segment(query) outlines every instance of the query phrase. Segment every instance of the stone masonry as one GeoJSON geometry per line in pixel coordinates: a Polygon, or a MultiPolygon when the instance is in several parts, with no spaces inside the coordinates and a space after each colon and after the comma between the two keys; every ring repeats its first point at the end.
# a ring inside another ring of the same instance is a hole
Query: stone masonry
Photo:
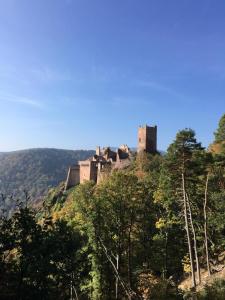
{"type": "MultiPolygon", "coordinates": [[[[109,146],[101,149],[99,146],[96,149],[96,154],[84,161],[79,161],[78,164],[69,168],[65,185],[65,190],[84,182],[91,180],[98,183],[106,177],[112,170],[117,169],[123,169],[129,166],[131,162],[132,158],[134,154],[127,145],[122,145],[115,151],[111,150],[109,146]]],[[[152,127],[146,125],[144,126],[140,126],[138,130],[138,153],[143,151],[149,153],[153,153],[153,154],[157,152],[157,126],[152,127]]]]}

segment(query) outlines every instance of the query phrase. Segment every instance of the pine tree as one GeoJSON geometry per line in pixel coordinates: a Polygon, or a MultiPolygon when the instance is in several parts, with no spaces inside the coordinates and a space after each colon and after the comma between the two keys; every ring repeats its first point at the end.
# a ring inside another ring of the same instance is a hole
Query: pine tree
{"type": "MultiPolygon", "coordinates": [[[[192,196],[195,179],[195,162],[193,159],[194,153],[202,150],[201,144],[196,141],[194,130],[186,129],[177,133],[175,141],[169,146],[164,165],[163,164],[161,181],[159,187],[156,197],[161,198],[161,203],[166,211],[166,223],[172,225],[172,228],[175,228],[175,224],[180,224],[181,226],[183,222],[181,217],[183,217],[184,222],[183,226],[186,231],[186,235],[188,243],[188,249],[191,267],[193,285],[195,288],[196,283],[193,250],[193,238],[196,247],[196,238],[190,198],[192,196]]],[[[196,262],[197,264],[198,258],[197,249],[195,246],[195,252],[196,262]]],[[[198,268],[198,274],[200,274],[199,267],[198,268]]]]}

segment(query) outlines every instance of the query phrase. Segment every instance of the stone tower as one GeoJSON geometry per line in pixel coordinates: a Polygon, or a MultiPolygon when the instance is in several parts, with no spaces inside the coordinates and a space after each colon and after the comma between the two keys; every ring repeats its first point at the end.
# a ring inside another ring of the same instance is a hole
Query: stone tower
{"type": "Polygon", "coordinates": [[[150,126],[144,125],[146,126],[140,126],[138,130],[138,152],[144,151],[148,153],[156,153],[157,149],[157,126],[150,126]]]}

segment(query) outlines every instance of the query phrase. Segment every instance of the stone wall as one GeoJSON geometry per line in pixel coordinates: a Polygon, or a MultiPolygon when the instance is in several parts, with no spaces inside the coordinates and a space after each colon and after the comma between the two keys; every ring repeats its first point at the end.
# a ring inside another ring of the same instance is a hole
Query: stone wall
{"type": "Polygon", "coordinates": [[[73,166],[69,168],[67,175],[67,177],[65,185],[65,190],[69,189],[71,187],[75,186],[80,183],[80,166],[78,165],[74,166],[73,166]]]}
{"type": "MultiPolygon", "coordinates": [[[[79,165],[69,169],[66,183],[65,190],[80,183],[91,180],[98,183],[108,176],[112,170],[117,169],[123,169],[127,168],[130,164],[132,159],[132,153],[127,145],[123,145],[118,148],[117,152],[113,151],[108,147],[102,149],[98,146],[96,149],[96,155],[84,161],[79,161],[79,165]]],[[[149,126],[145,125],[138,128],[138,152],[144,151],[150,153],[157,153],[157,126],[149,126]]]]}
{"type": "Polygon", "coordinates": [[[80,168],[80,183],[84,183],[85,181],[90,180],[90,161],[81,161],[79,162],[80,168]]]}
{"type": "Polygon", "coordinates": [[[85,181],[92,180],[96,182],[97,180],[97,169],[96,162],[94,161],[87,160],[85,161],[81,161],[79,162],[80,168],[80,183],[84,183],[85,181]]]}

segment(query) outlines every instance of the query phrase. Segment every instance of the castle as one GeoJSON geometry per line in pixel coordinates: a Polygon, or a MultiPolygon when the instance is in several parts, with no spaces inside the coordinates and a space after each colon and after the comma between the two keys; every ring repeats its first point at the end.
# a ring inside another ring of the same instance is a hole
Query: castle
{"type": "MultiPolygon", "coordinates": [[[[98,183],[113,170],[118,169],[123,169],[129,166],[132,160],[134,154],[127,145],[122,145],[116,150],[118,151],[113,151],[110,147],[106,147],[102,149],[98,146],[96,149],[96,154],[88,159],[83,161],[79,161],[78,164],[69,168],[65,185],[65,190],[84,182],[91,180],[98,183]]],[[[137,149],[138,153],[142,152],[153,153],[153,154],[157,152],[157,126],[149,126],[145,125],[138,128],[138,147],[137,149]]]]}

